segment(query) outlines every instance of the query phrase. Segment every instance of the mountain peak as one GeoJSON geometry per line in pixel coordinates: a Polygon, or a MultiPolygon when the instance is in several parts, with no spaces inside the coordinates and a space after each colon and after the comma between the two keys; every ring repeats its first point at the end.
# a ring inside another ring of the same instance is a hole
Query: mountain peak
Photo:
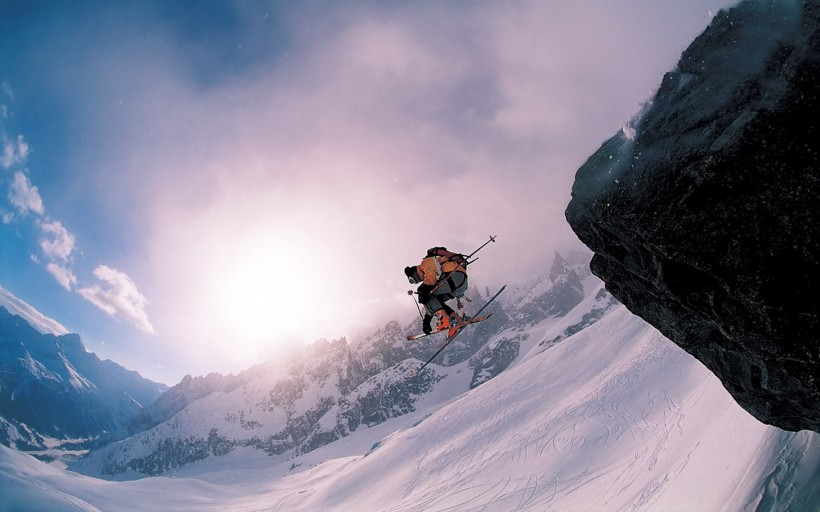
{"type": "Polygon", "coordinates": [[[555,251],[554,258],[551,268],[550,275],[550,280],[554,281],[561,275],[567,273],[568,269],[568,263],[566,259],[557,251],[555,251]]]}
{"type": "Polygon", "coordinates": [[[79,335],[72,333],[70,333],[57,337],[57,346],[66,354],[83,354],[87,353],[86,348],[79,335]]]}

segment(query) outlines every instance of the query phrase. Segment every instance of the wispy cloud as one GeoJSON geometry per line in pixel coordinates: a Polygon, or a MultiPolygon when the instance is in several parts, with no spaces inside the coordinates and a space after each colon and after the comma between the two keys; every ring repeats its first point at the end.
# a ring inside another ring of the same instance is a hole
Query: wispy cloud
{"type": "MultiPolygon", "coordinates": [[[[0,153],[0,166],[7,169],[16,164],[22,163],[28,157],[30,149],[28,144],[22,135],[18,135],[15,139],[11,140],[4,136],[3,139],[2,153],[0,153]]],[[[7,107],[4,106],[0,119],[4,119],[8,117],[7,107]]]]}
{"type": "Polygon", "coordinates": [[[67,290],[71,291],[73,287],[77,284],[77,278],[71,270],[54,262],[49,262],[46,266],[47,271],[54,277],[61,286],[67,290]]]}
{"type": "Polygon", "coordinates": [[[124,273],[105,265],[99,265],[93,273],[100,283],[76,290],[80,295],[93,304],[113,317],[127,320],[139,329],[152,334],[156,334],[155,329],[148,319],[145,309],[148,303],[145,297],[140,293],[132,279],[124,273]]]}
{"type": "Polygon", "coordinates": [[[0,83],[0,92],[1,92],[7,96],[10,100],[14,101],[14,93],[9,82],[7,81],[3,81],[5,82],[0,83]]]}
{"type": "Polygon", "coordinates": [[[75,237],[65,228],[61,221],[51,221],[39,223],[40,230],[44,236],[40,241],[40,246],[45,256],[52,260],[68,261],[75,247],[75,237]]]}
{"type": "Polygon", "coordinates": [[[37,187],[32,185],[27,176],[22,172],[19,171],[14,174],[10,187],[9,196],[9,201],[21,214],[25,215],[31,212],[41,215],[44,213],[44,206],[37,187]]]}
{"type": "Polygon", "coordinates": [[[70,333],[67,328],[55,320],[46,316],[23,300],[15,296],[0,285],[0,304],[9,309],[12,313],[17,314],[27,319],[32,326],[44,333],[50,333],[58,336],[70,333]]]}

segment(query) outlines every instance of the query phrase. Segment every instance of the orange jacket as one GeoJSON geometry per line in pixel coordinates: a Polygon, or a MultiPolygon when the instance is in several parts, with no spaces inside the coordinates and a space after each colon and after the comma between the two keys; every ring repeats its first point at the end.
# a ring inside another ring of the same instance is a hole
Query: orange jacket
{"type": "Polygon", "coordinates": [[[457,271],[466,272],[465,267],[443,256],[431,256],[423,259],[418,266],[418,272],[424,283],[431,286],[436,284],[442,275],[457,271]]]}

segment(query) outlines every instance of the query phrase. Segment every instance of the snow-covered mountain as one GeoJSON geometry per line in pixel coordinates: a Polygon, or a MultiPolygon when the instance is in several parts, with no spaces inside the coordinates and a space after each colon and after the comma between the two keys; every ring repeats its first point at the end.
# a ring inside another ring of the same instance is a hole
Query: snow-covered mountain
{"type": "MultiPolygon", "coordinates": [[[[612,299],[596,279],[579,274],[584,292],[578,303],[562,316],[522,315],[550,291],[545,283],[522,288],[492,310],[504,323],[488,325],[463,340],[417,380],[407,378],[407,369],[419,363],[414,345],[403,342],[403,334],[418,327],[391,323],[366,340],[319,342],[283,365],[262,365],[235,377],[188,379],[177,392],[185,406],[155,427],[96,452],[83,462],[83,471],[116,473],[116,478],[139,477],[141,471],[165,476],[116,483],[54,469],[16,452],[0,448],[0,510],[23,503],[53,510],[211,510],[366,511],[723,510],[776,510],[815,511],[820,500],[820,436],[811,432],[789,433],[761,424],[736,404],[708,369],[612,299]],[[506,364],[480,364],[494,349],[506,364]]],[[[575,282],[557,271],[545,279],[557,283],[575,282]]]]}
{"type": "MultiPolygon", "coordinates": [[[[346,339],[318,341],[288,361],[262,365],[232,377],[213,375],[203,379],[187,378],[145,411],[128,427],[132,437],[95,451],[75,467],[80,471],[116,478],[162,474],[209,458],[224,456],[239,448],[250,448],[283,460],[306,453],[343,438],[363,427],[371,427],[417,410],[418,406],[444,402],[495,377],[532,348],[532,341],[524,329],[536,324],[553,323],[577,306],[584,298],[583,278],[592,278],[583,260],[573,265],[557,253],[550,272],[506,301],[506,307],[496,307],[491,318],[464,331],[436,361],[438,365],[430,366],[413,379],[407,375],[439,347],[442,337],[428,337],[409,344],[405,336],[421,331],[419,319],[403,327],[394,320],[367,338],[349,343],[346,339]]],[[[488,297],[473,289],[468,294],[474,312],[488,297]]]]}
{"type": "Polygon", "coordinates": [[[29,322],[34,317],[39,326],[60,325],[43,316],[30,314],[34,309],[29,306],[21,309],[30,313],[26,318],[12,314],[4,307],[0,305],[0,444],[32,451],[42,451],[56,443],[72,440],[75,445],[82,444],[81,440],[90,440],[122,426],[133,417],[146,405],[151,404],[167,387],[151,381],[109,360],[100,360],[95,354],[87,352],[80,338],[75,334],[54,335],[34,328],[29,322]]]}

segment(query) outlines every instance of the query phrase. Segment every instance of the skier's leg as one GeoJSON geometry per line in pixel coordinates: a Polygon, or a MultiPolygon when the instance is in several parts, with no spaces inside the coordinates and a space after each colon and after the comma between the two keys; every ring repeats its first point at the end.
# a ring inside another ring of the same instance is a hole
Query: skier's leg
{"type": "Polygon", "coordinates": [[[431,315],[436,313],[436,312],[444,307],[443,302],[437,291],[429,297],[429,299],[423,304],[427,310],[431,315]]]}
{"type": "Polygon", "coordinates": [[[468,278],[465,272],[455,271],[450,276],[451,281],[451,285],[453,289],[451,295],[456,298],[461,297],[465,294],[468,288],[468,278]]]}

